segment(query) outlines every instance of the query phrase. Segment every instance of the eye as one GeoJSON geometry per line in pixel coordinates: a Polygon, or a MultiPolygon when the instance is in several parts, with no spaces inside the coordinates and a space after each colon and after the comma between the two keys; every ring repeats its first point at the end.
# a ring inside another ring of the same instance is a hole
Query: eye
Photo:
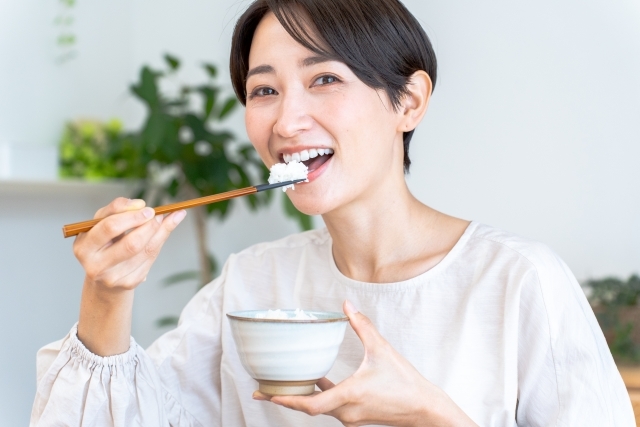
{"type": "Polygon", "coordinates": [[[312,86],[326,85],[328,84],[335,83],[340,81],[336,76],[330,75],[325,75],[318,77],[314,82],[312,86]]]}
{"type": "Polygon", "coordinates": [[[268,87],[259,87],[255,89],[249,94],[249,99],[253,99],[255,97],[262,97],[274,95],[277,95],[277,91],[275,89],[268,87]]]}

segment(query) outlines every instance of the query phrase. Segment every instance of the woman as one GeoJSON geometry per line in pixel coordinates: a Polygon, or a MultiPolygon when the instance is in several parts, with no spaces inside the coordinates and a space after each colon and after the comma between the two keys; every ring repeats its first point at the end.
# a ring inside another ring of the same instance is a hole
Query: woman
{"type": "Polygon", "coordinates": [[[79,322],[63,340],[43,348],[38,355],[38,388],[31,425],[275,426],[375,424],[413,426],[601,425],[634,426],[633,414],[626,391],[596,321],[576,280],[562,261],[543,245],[473,222],[453,218],[427,207],[412,196],[403,178],[410,165],[409,144],[413,131],[425,115],[436,76],[436,63],[431,45],[416,19],[396,0],[258,0],[239,18],[233,38],[231,70],[235,91],[245,105],[248,136],[267,166],[299,155],[310,166],[309,182],[287,193],[298,209],[309,214],[322,214],[326,228],[255,246],[229,258],[220,276],[195,296],[182,313],[179,326],[156,341],[145,353],[130,336],[133,291],[144,279],[165,240],[186,214],[180,211],[153,221],[153,212],[138,200],[118,199],[95,214],[106,219],[75,241],[74,252],[86,271],[79,322]],[[351,325],[332,371],[317,384],[321,391],[312,396],[270,398],[255,391],[256,383],[241,367],[224,314],[233,310],[287,307],[334,310],[342,303],[351,325]],[[313,419],[306,415],[330,415],[313,419]]]}

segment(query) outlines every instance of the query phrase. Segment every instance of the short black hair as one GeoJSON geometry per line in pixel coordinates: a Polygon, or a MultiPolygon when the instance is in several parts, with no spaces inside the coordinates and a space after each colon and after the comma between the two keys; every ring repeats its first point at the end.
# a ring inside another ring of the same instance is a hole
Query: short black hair
{"type": "MultiPolygon", "coordinates": [[[[399,0],[255,0],[238,20],[233,33],[230,61],[230,71],[233,87],[242,104],[246,105],[246,80],[249,64],[249,54],[254,33],[261,19],[271,11],[294,40],[315,53],[345,63],[363,83],[372,88],[385,90],[394,108],[398,108],[402,98],[406,93],[410,77],[417,71],[423,70],[428,74],[434,88],[437,75],[437,61],[430,41],[420,24],[399,0]]],[[[411,163],[408,153],[409,146],[414,130],[403,133],[404,159],[404,168],[407,173],[411,163]]]]}

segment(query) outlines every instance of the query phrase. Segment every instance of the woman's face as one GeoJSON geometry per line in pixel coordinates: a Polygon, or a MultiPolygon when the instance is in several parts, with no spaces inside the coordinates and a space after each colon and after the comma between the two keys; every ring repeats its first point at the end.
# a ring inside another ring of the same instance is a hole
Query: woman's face
{"type": "Polygon", "coordinates": [[[262,20],[255,32],[249,57],[249,70],[246,85],[247,98],[245,119],[248,135],[265,164],[269,167],[277,163],[300,157],[309,168],[309,183],[297,185],[294,191],[287,192],[298,209],[308,214],[324,214],[353,202],[361,201],[371,197],[383,182],[388,182],[390,174],[403,179],[402,114],[394,111],[385,92],[372,89],[359,80],[345,64],[320,57],[296,42],[280,24],[273,14],[269,13],[262,20]]]}

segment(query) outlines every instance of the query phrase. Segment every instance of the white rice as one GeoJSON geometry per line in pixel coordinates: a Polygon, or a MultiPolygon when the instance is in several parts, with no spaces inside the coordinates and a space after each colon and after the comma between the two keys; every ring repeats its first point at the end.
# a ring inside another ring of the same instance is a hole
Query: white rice
{"type": "MultiPolygon", "coordinates": [[[[270,170],[270,176],[268,180],[269,184],[273,184],[288,181],[299,179],[306,179],[308,174],[308,168],[304,163],[296,161],[292,161],[288,163],[277,163],[272,166],[270,170]]],[[[294,185],[283,186],[281,190],[285,191],[289,188],[294,189],[294,185]]]]}
{"type": "Polygon", "coordinates": [[[273,310],[269,310],[265,313],[260,313],[256,314],[256,318],[263,319],[268,319],[291,320],[317,320],[317,317],[309,313],[305,313],[302,309],[297,308],[294,313],[290,318],[287,313],[279,309],[273,310]]]}

